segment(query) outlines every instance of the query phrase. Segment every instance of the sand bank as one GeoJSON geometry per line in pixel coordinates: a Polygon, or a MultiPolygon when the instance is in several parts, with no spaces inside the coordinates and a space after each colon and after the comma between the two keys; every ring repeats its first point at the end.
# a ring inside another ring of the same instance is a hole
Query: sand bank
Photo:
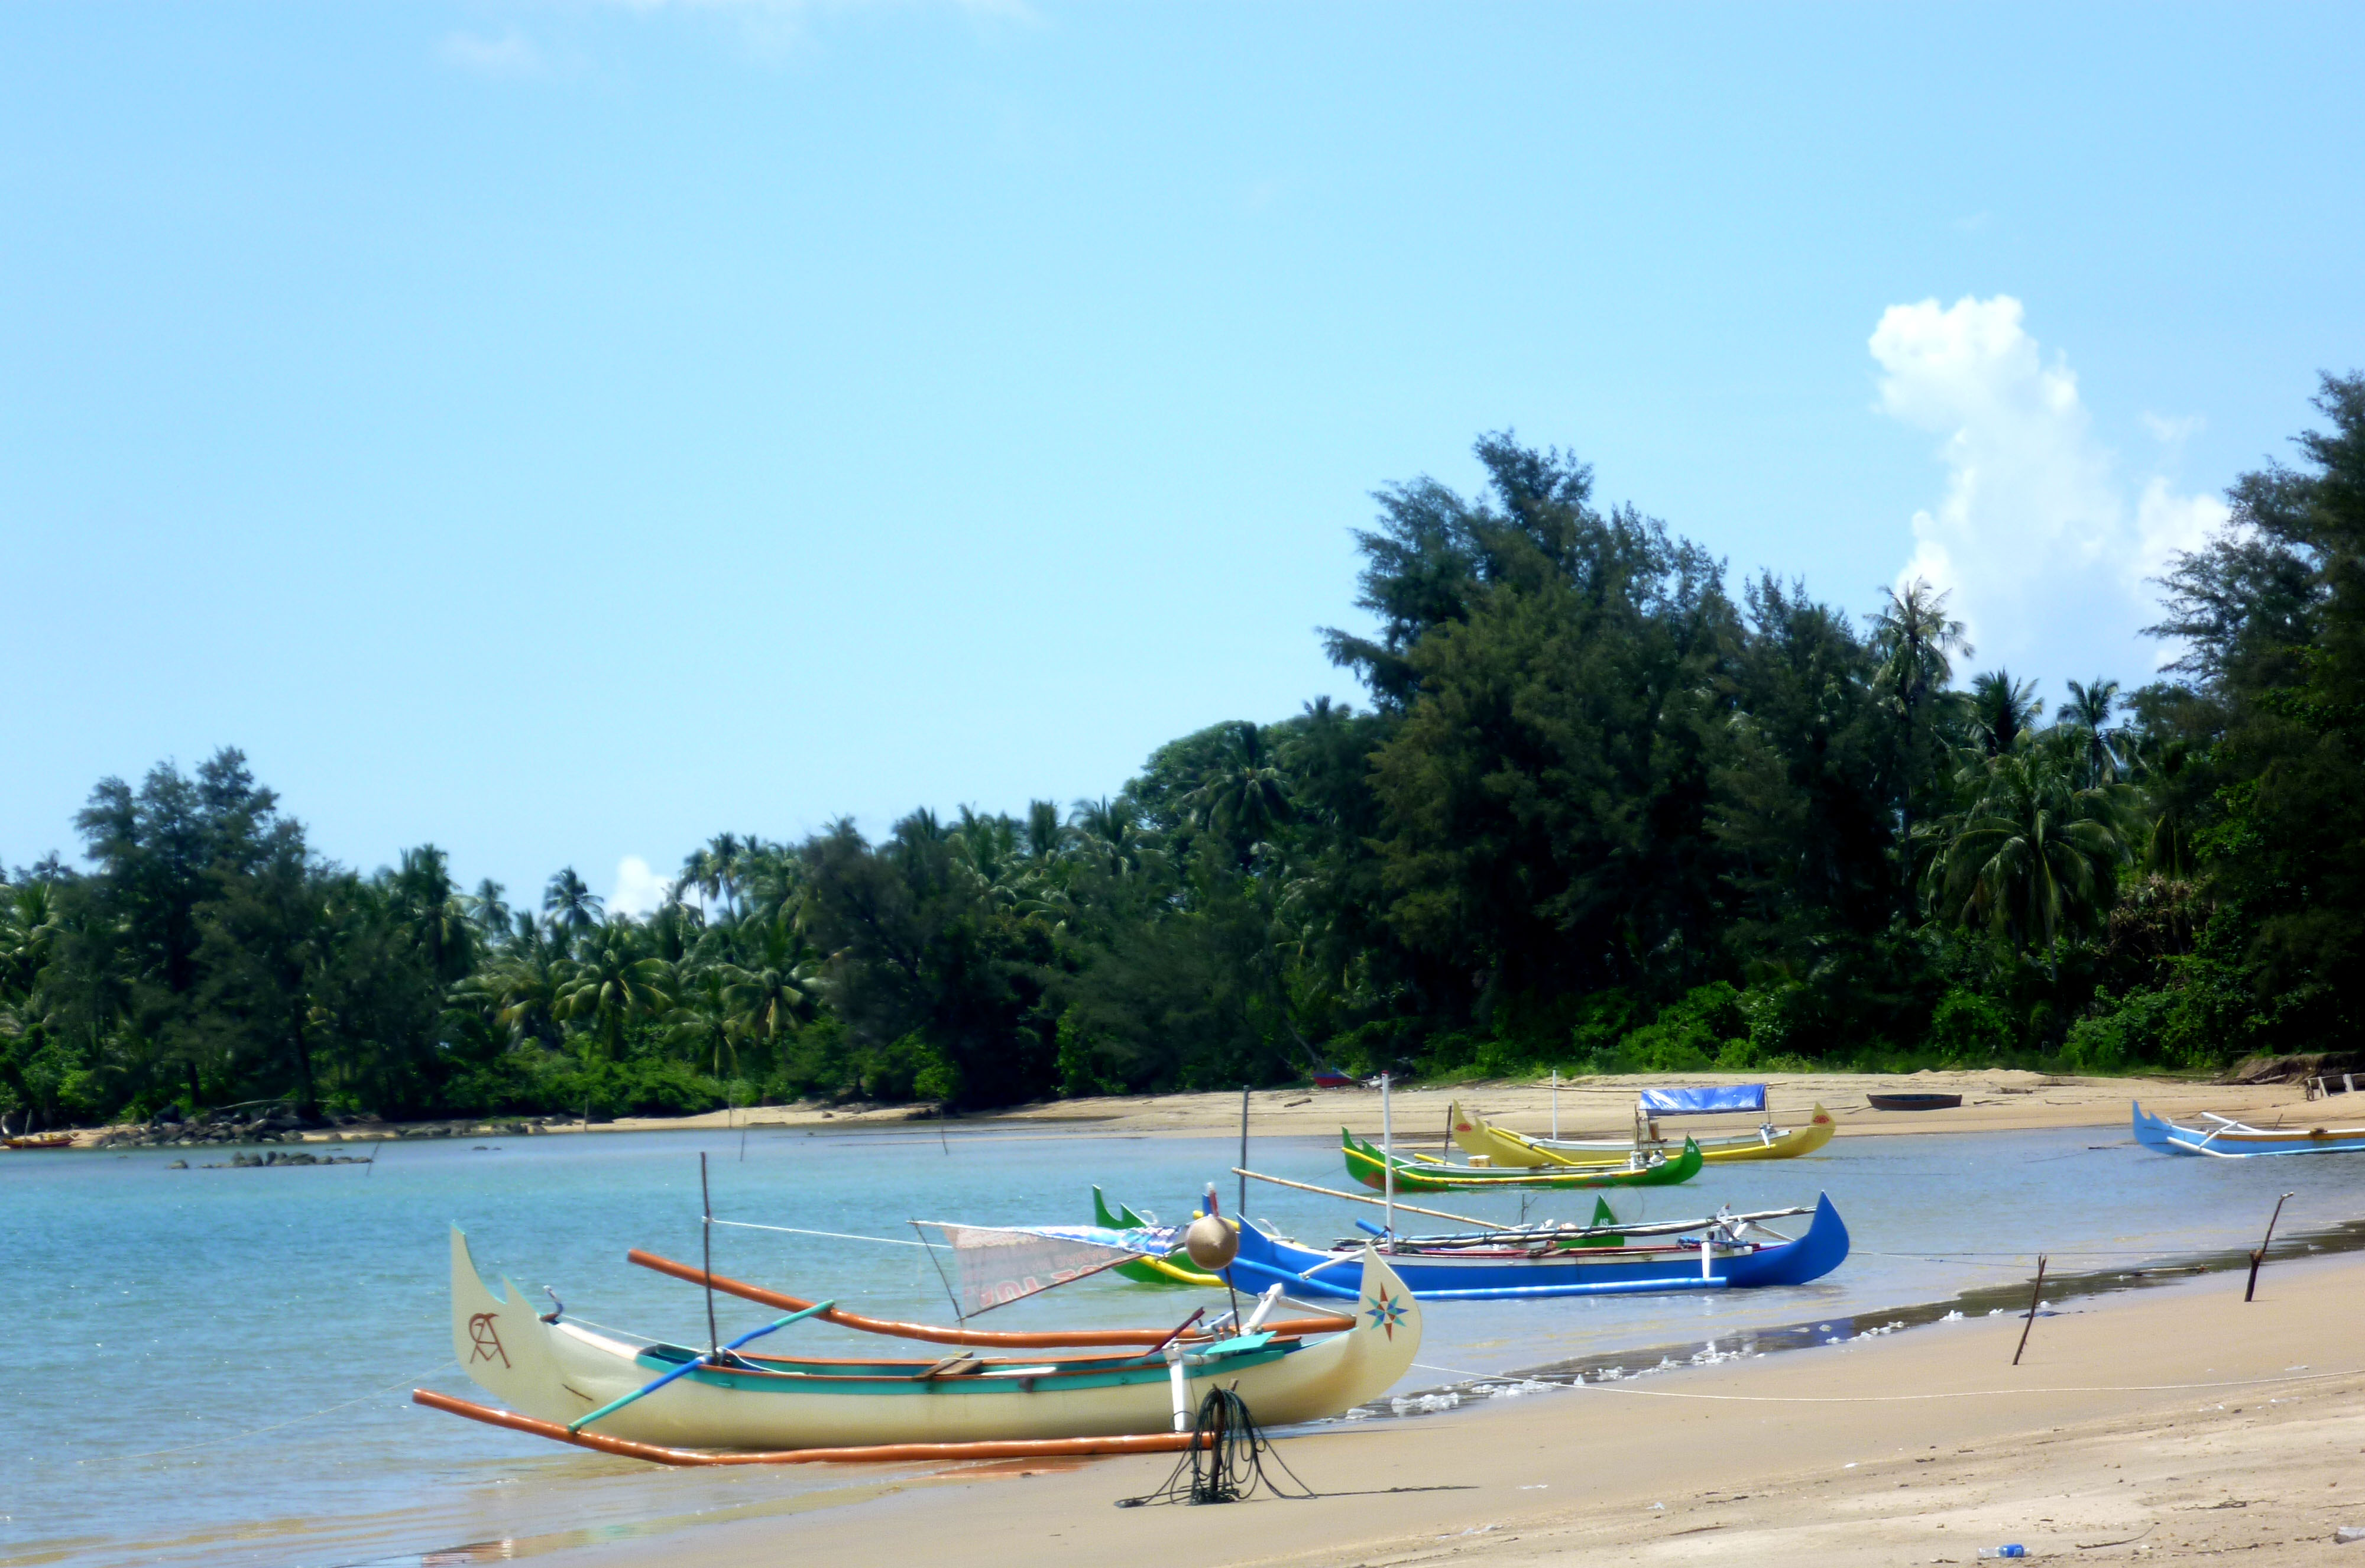
{"type": "MultiPolygon", "coordinates": [[[[1835,1114],[1841,1134],[1956,1133],[2079,1126],[2127,1126],[2131,1100],[2179,1118],[2208,1111],[2270,1123],[2280,1116],[2315,1125],[2330,1114],[2348,1123],[2365,1122],[2365,1099],[2308,1103],[2298,1085],[2235,1086],[2145,1078],[2066,1078],[2016,1070],[1899,1075],[1841,1073],[1753,1077],[1743,1074],[1619,1075],[1564,1081],[1558,1090],[1560,1131],[1570,1137],[1629,1137],[1637,1090],[1678,1080],[1687,1084],[1766,1081],[1777,1123],[1793,1124],[1820,1103],[1835,1114]],[[1866,1094],[1888,1090],[1960,1093],[1962,1107],[1938,1112],[1885,1113],[1869,1108],[1866,1094]]],[[[958,1117],[947,1126],[951,1136],[989,1130],[1195,1135],[1238,1132],[1241,1096],[1237,1092],[1083,1098],[958,1117]]],[[[1397,1137],[1421,1148],[1440,1142],[1448,1109],[1456,1100],[1516,1130],[1542,1136],[1552,1129],[1553,1092],[1546,1080],[1495,1080],[1452,1086],[1404,1089],[1392,1093],[1392,1118],[1397,1137]]],[[[1250,1096],[1251,1128],[1260,1136],[1335,1137],[1341,1124],[1376,1138],[1381,1127],[1380,1096],[1375,1090],[1257,1090],[1250,1096]]],[[[774,1106],[678,1119],[627,1119],[601,1126],[621,1129],[739,1126],[851,1129],[907,1123],[913,1113],[903,1106],[861,1111],[774,1106]]],[[[1732,1118],[1702,1118],[1727,1131],[1732,1118]]]]}
{"type": "MultiPolygon", "coordinates": [[[[1637,1091],[1648,1085],[1766,1082],[1777,1122],[1793,1126],[1820,1103],[1834,1114],[1840,1136],[1983,1132],[2077,1126],[2126,1128],[2131,1100],[2180,1120],[2209,1111],[2270,1125],[2365,1124],[2365,1098],[2308,1102],[2298,1084],[2228,1085],[2149,1078],[2057,1077],[2019,1070],[1897,1075],[1828,1073],[1758,1077],[1717,1073],[1615,1075],[1564,1081],[1557,1090],[1559,1132],[1568,1137],[1628,1137],[1637,1091]],[[1959,1109],[1893,1114],[1870,1109],[1866,1094],[1889,1091],[1960,1093],[1959,1109]]],[[[929,1111],[909,1106],[834,1107],[813,1103],[722,1111],[683,1117],[628,1117],[590,1124],[559,1123],[542,1129],[547,1133],[787,1128],[855,1133],[925,1119],[952,1136],[1074,1133],[1180,1136],[1238,1133],[1241,1097],[1235,1092],[1068,1099],[936,1121],[929,1111]]],[[[1406,1148],[1427,1148],[1441,1145],[1447,1111],[1456,1101],[1516,1131],[1546,1136],[1554,1126],[1554,1092],[1547,1080],[1519,1079],[1398,1090],[1391,1096],[1395,1132],[1406,1148]]],[[[1261,1137],[1335,1137],[1342,1124],[1376,1140],[1383,1117],[1376,1090],[1258,1090],[1250,1096],[1252,1130],[1261,1137]]],[[[433,1124],[378,1125],[303,1134],[301,1142],[357,1142],[398,1136],[406,1128],[469,1126],[448,1119],[433,1124]]],[[[1692,1130],[1732,1132],[1754,1118],[1701,1118],[1692,1130]]],[[[111,1130],[95,1127],[77,1135],[85,1147],[111,1130]]],[[[498,1116],[469,1136],[499,1136],[498,1116]]]]}
{"type": "Polygon", "coordinates": [[[959,1561],[967,1568],[1173,1561],[1194,1564],[1523,1564],[1587,1561],[1859,1565],[1971,1562],[1978,1546],[2017,1540],[2035,1555],[2081,1562],[2186,1562],[2238,1551],[2253,1564],[2326,1561],[2336,1528],[2365,1521],[2365,1258],[2271,1263],[2250,1305],[2237,1274],[2082,1302],[2036,1322],[2022,1365],[2011,1366],[2019,1318],[1976,1319],[1586,1389],[1541,1392],[1440,1416],[1358,1423],[1285,1444],[1287,1462],[1322,1498],[1215,1507],[1116,1509],[1113,1500],[1155,1488],[1169,1464],[1143,1458],[940,1477],[788,1520],[712,1525],[650,1541],[566,1553],[569,1562],[696,1568],[833,1562],[959,1561]]]}

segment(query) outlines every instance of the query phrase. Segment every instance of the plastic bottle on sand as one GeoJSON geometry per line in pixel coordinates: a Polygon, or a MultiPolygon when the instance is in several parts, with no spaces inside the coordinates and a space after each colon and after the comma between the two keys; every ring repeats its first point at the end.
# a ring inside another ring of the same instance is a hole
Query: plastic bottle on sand
{"type": "Polygon", "coordinates": [[[1976,1556],[1980,1560],[2025,1558],[2028,1554],[2023,1545],[2014,1543],[1996,1547],[1979,1548],[1976,1556]]]}

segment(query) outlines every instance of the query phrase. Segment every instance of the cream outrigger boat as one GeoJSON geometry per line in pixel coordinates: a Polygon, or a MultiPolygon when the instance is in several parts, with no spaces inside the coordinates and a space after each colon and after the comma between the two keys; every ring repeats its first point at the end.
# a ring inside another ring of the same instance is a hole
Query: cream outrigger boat
{"type": "Polygon", "coordinates": [[[453,1348],[465,1372],[522,1417],[420,1391],[417,1402],[558,1439],[673,1463],[986,1457],[1026,1452],[1101,1452],[1188,1446],[1187,1413],[1217,1386],[1236,1392],[1260,1425],[1277,1426],[1333,1417],[1383,1394],[1409,1369],[1421,1338],[1421,1310],[1384,1260],[1366,1249],[1355,1315],[1261,1324],[1279,1294],[1276,1289],[1241,1328],[1222,1338],[1174,1329],[1014,1333],[883,1322],[776,1294],[635,1251],[633,1261],[790,1312],[717,1352],[623,1336],[535,1311],[511,1281],[498,1294],[480,1277],[458,1227],[451,1235],[453,1348]],[[1018,1355],[955,1354],[929,1361],[737,1353],[735,1346],[809,1316],[874,1334],[1019,1350],[1018,1355]],[[1125,1346],[1094,1353],[1040,1354],[1037,1346],[1125,1346]]]}
{"type": "MultiPolygon", "coordinates": [[[[1491,1166],[1518,1168],[1624,1166],[1636,1158],[1657,1153],[1673,1158],[1684,1140],[1663,1137],[1657,1125],[1660,1116],[1749,1112],[1765,1115],[1764,1084],[1706,1090],[1644,1090],[1637,1101],[1635,1135],[1629,1140],[1567,1140],[1528,1137],[1494,1125],[1455,1103],[1450,1112],[1453,1141],[1467,1153],[1484,1159],[1491,1166]]],[[[1823,1106],[1816,1103],[1808,1124],[1790,1129],[1775,1127],[1768,1114],[1758,1128],[1744,1133],[1692,1137],[1705,1164],[1797,1158],[1822,1148],[1836,1133],[1835,1122],[1823,1106]]]]}

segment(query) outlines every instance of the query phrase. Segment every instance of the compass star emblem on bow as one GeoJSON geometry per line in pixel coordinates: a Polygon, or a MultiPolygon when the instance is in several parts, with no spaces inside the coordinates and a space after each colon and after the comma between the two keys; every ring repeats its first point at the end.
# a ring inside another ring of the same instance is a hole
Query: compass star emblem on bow
{"type": "Polygon", "coordinates": [[[1365,1314],[1376,1327],[1381,1327],[1392,1342],[1394,1328],[1408,1315],[1400,1299],[1383,1293],[1365,1314]]]}

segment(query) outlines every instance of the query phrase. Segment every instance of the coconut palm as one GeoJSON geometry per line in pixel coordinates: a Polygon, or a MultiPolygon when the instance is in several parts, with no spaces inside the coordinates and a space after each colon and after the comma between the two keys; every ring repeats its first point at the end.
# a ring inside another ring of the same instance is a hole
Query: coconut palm
{"type": "Polygon", "coordinates": [[[2128,857],[2117,825],[2122,807],[2110,790],[2077,789],[2070,769],[2054,748],[2027,745],[2012,752],[1981,759],[1967,766],[1961,781],[1971,804],[1954,815],[1928,824],[1932,852],[1926,877],[1934,913],[1963,928],[1984,927],[1997,936],[2049,950],[2059,937],[2091,926],[2112,903],[2117,868],[2128,857]]]}
{"type": "Polygon", "coordinates": [[[1258,725],[1242,721],[1232,727],[1230,755],[1225,764],[1185,799],[1196,823],[1239,844],[1252,846],[1270,837],[1293,812],[1284,775],[1267,753],[1258,725]]]}
{"type": "Polygon", "coordinates": [[[744,954],[745,963],[715,966],[723,982],[722,996],[729,1022],[740,1036],[774,1046],[794,1027],[812,996],[818,958],[790,919],[772,920],[757,930],[744,954]]]}
{"type": "Polygon", "coordinates": [[[1097,801],[1081,799],[1072,803],[1070,822],[1081,838],[1080,849],[1104,873],[1120,880],[1140,869],[1148,846],[1148,836],[1141,828],[1138,808],[1129,797],[1120,796],[1114,801],[1104,796],[1097,801]]]}
{"type": "Polygon", "coordinates": [[[571,865],[553,876],[546,886],[543,908],[553,924],[575,935],[592,930],[600,924],[603,901],[591,891],[571,865]]]}
{"type": "Polygon", "coordinates": [[[1030,859],[1039,862],[1054,859],[1066,848],[1070,838],[1069,828],[1062,823],[1057,803],[1049,801],[1030,801],[1024,833],[1026,853],[1030,859]]]}
{"type": "Polygon", "coordinates": [[[2121,761],[2113,745],[2113,736],[2106,729],[2121,683],[2099,678],[2090,686],[2071,680],[2065,683],[2071,698],[2061,709],[2061,719],[2082,733],[2085,751],[2086,783],[2089,789],[2114,780],[2121,769],[2121,761]]]}
{"type": "Polygon", "coordinates": [[[489,877],[480,880],[475,892],[464,901],[470,919],[486,940],[498,942],[509,934],[511,912],[504,901],[505,886],[489,877]]]}
{"type": "Polygon", "coordinates": [[[588,1021],[596,1036],[611,1058],[622,1053],[624,1027],[636,1018],[657,1015],[672,1006],[676,980],[672,966],[658,958],[640,955],[635,929],[626,921],[613,921],[586,935],[579,944],[577,957],[569,962],[556,989],[555,1014],[568,1021],[588,1021]]]}
{"type": "Polygon", "coordinates": [[[1980,673],[1973,678],[1970,693],[1971,726],[1974,738],[1990,758],[2009,754],[2015,748],[2022,734],[2030,732],[2045,709],[2042,700],[2035,697],[2035,681],[2014,681],[2006,669],[1980,673]]]}

